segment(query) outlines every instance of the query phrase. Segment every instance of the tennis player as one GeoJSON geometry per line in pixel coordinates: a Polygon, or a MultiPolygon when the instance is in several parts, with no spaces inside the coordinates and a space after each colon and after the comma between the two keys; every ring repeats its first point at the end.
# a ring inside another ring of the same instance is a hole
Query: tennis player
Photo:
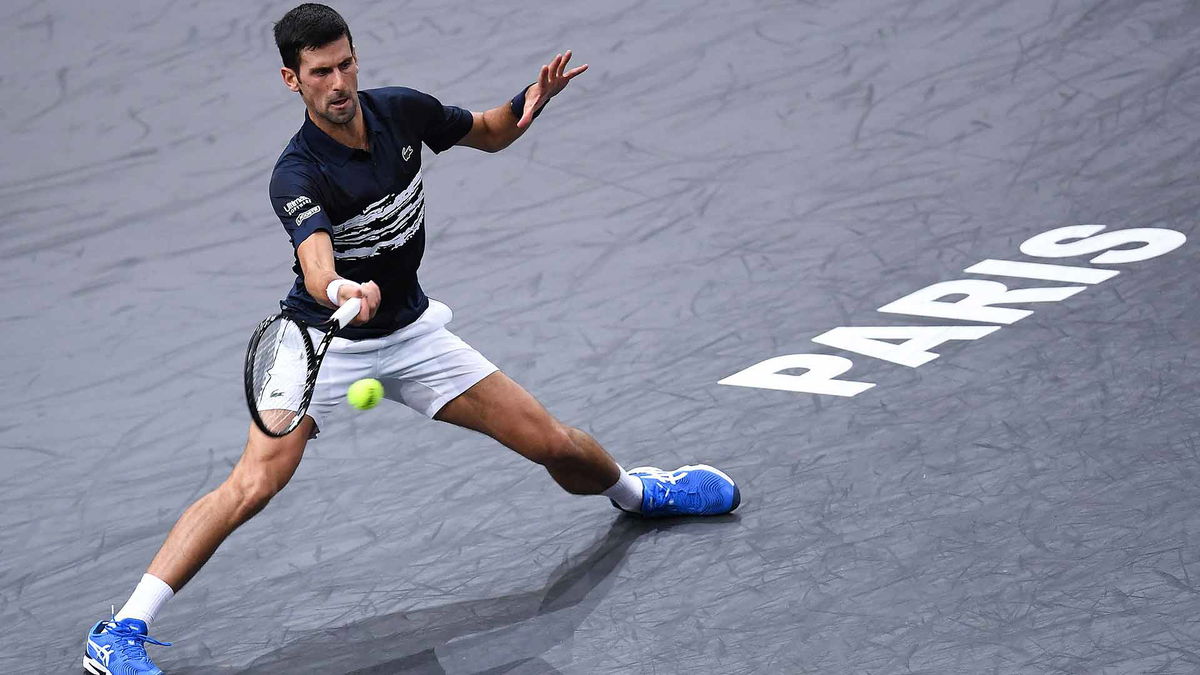
{"type": "Polygon", "coordinates": [[[274,27],[284,85],[303,99],[307,118],[276,163],[270,184],[270,199],[294,246],[296,281],[282,303],[283,312],[308,325],[319,324],[349,298],[361,298],[360,313],[332,344],[323,362],[311,407],[296,432],[274,439],[251,425],[244,453],[226,480],[183,512],[127,602],[112,618],[97,622],[87,635],[84,662],[89,673],[161,673],[145,652],[145,644],[166,645],[148,636],[148,626],[165,603],[180,590],[236,528],[256,514],[290,481],[306,447],[355,379],[374,377],[383,382],[386,396],[431,418],[481,432],[546,469],[552,479],[570,494],[607,496],[617,508],[646,517],[725,514],[739,506],[739,489],[725,473],[705,465],[691,465],[669,472],[646,466],[626,472],[590,435],[557,421],[534,397],[446,327],[452,315],[447,306],[426,296],[416,276],[425,244],[422,144],[437,154],[457,145],[490,152],[502,150],[520,137],[551,100],[588,66],[568,68],[571,52],[562,53],[542,67],[536,81],[503,105],[481,113],[444,105],[431,95],[400,86],[358,91],[359,65],[348,26],[338,13],[322,4],[304,4],[288,12],[274,27]]]}

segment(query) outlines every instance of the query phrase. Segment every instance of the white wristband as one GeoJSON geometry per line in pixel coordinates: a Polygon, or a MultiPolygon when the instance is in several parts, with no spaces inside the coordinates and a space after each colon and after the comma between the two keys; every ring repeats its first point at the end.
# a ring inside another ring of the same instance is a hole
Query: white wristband
{"type": "Polygon", "coordinates": [[[338,298],[338,293],[341,286],[346,285],[353,285],[357,287],[359,283],[343,278],[336,278],[330,282],[326,289],[326,293],[329,300],[335,307],[342,304],[338,298]]]}

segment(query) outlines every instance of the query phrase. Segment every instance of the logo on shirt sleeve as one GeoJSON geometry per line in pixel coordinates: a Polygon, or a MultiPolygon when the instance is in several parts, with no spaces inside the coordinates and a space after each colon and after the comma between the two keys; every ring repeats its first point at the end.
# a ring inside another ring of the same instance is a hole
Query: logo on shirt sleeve
{"type": "Polygon", "coordinates": [[[403,148],[401,153],[403,161],[408,161],[412,156],[414,151],[412,146],[410,145],[403,148]]]}
{"type": "Polygon", "coordinates": [[[304,196],[300,196],[287,203],[284,208],[286,213],[290,216],[295,214],[300,208],[312,203],[310,198],[304,196]]]}
{"type": "Polygon", "coordinates": [[[295,220],[295,226],[298,227],[306,220],[310,217],[321,211],[321,206],[316,205],[297,216],[295,220]]]}

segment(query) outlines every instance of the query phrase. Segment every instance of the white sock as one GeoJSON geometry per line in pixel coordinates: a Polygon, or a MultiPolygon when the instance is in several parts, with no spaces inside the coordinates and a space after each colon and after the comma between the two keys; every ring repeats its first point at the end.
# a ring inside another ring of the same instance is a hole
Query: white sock
{"type": "Polygon", "coordinates": [[[170,586],[160,579],[147,573],[142,578],[129,599],[115,617],[118,621],[127,618],[139,619],[150,624],[158,612],[175,593],[170,586]]]}
{"type": "Polygon", "coordinates": [[[618,465],[620,472],[620,477],[616,483],[601,494],[615,502],[622,508],[626,510],[640,513],[643,495],[643,482],[638,478],[630,475],[623,468],[618,465]]]}

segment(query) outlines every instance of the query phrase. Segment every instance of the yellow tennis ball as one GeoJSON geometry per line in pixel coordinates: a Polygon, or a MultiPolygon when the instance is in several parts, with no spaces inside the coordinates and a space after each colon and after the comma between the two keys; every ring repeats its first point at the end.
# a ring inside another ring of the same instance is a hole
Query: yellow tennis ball
{"type": "Polygon", "coordinates": [[[355,381],[347,390],[347,400],[352,407],[361,410],[367,410],[376,406],[383,397],[384,393],[383,385],[378,379],[366,378],[355,381]]]}

